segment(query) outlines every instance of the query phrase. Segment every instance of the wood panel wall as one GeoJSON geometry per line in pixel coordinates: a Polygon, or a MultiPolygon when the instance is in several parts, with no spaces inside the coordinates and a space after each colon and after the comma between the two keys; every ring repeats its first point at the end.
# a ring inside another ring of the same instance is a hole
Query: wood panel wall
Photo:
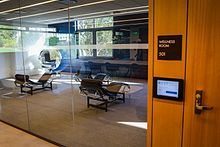
{"type": "Polygon", "coordinates": [[[186,36],[187,14],[187,0],[149,0],[149,60],[148,62],[149,70],[148,74],[149,78],[148,109],[148,119],[147,142],[147,147],[181,147],[182,141],[183,104],[184,106],[183,102],[176,102],[169,100],[164,100],[153,98],[152,93],[153,85],[152,81],[153,77],[159,77],[174,78],[185,79],[185,66],[186,62],[185,58],[186,50],[186,36]],[[157,43],[159,35],[182,35],[182,61],[157,60],[157,43]]]}
{"type": "Polygon", "coordinates": [[[187,68],[186,76],[187,84],[185,92],[184,117],[183,147],[220,147],[220,116],[220,99],[219,93],[220,81],[220,50],[219,46],[220,34],[220,0],[204,0],[196,1],[190,0],[188,6],[188,27],[187,56],[187,68]],[[202,114],[198,115],[194,113],[195,97],[195,90],[203,90],[203,99],[202,101],[203,105],[212,106],[215,108],[209,111],[203,111],[202,114]]]}
{"type": "Polygon", "coordinates": [[[153,18],[153,11],[154,9],[153,0],[149,0],[148,2],[149,6],[149,11],[148,15],[149,19],[148,28],[148,62],[148,96],[147,109],[148,107],[147,114],[147,139],[146,137],[147,142],[147,144],[146,142],[147,147],[151,147],[152,141],[152,126],[153,124],[152,119],[153,121],[152,115],[153,109],[152,111],[153,105],[153,101],[152,97],[153,93],[153,74],[153,38],[154,34],[153,18]]]}

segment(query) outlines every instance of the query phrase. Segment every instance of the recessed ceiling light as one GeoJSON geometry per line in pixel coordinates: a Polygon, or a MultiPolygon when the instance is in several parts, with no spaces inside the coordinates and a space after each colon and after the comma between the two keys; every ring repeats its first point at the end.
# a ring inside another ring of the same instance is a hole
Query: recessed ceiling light
{"type": "MultiPolygon", "coordinates": [[[[84,19],[86,17],[98,17],[111,15],[115,12],[117,11],[126,12],[128,13],[135,12],[139,9],[145,9],[140,11],[144,12],[142,11],[148,11],[148,9],[146,9],[150,6],[141,6],[139,7],[124,8],[122,9],[115,9],[106,11],[102,11],[98,12],[90,13],[78,15],[74,15],[70,16],[70,19],[84,19]],[[133,10],[135,11],[132,11],[133,10]]],[[[51,19],[44,20],[38,21],[35,22],[39,22],[38,23],[51,21],[58,20],[66,19],[68,17],[66,16],[67,17],[62,17],[51,19]]]]}
{"type": "Polygon", "coordinates": [[[144,10],[141,10],[129,11],[118,13],[115,14],[115,13],[106,14],[100,15],[91,16],[79,18],[72,19],[69,21],[80,20],[93,18],[97,18],[109,16],[119,16],[129,14],[135,14],[139,13],[148,12],[148,9],[144,10]]]}
{"type": "Polygon", "coordinates": [[[73,6],[68,8],[64,8],[62,9],[49,11],[40,13],[32,14],[33,15],[28,15],[17,17],[15,17],[7,19],[5,20],[14,20],[23,18],[27,18],[37,16],[48,14],[59,12],[64,11],[68,11],[70,9],[78,8],[88,6],[99,4],[113,1],[115,0],[104,0],[102,1],[98,1],[90,3],[88,3],[80,5],[73,6]]]}
{"type": "Polygon", "coordinates": [[[3,3],[8,1],[10,0],[1,0],[0,3],[3,3]]]}
{"type": "MultiPolygon", "coordinates": [[[[55,20],[54,19],[53,24],[60,23],[64,23],[68,21],[70,22],[75,21],[87,19],[91,19],[103,17],[112,16],[120,16],[124,15],[131,14],[143,13],[148,12],[148,8],[147,10],[141,10],[133,11],[125,12],[114,14],[115,13],[104,14],[91,16],[83,17],[78,18],[78,17],[68,20],[65,19],[64,21],[64,17],[62,20],[55,20]]],[[[45,20],[44,23],[41,24],[51,24],[51,21],[46,22],[45,20]]],[[[143,23],[138,23],[141,24],[145,24],[145,22],[143,23]]],[[[119,26],[124,26],[122,25],[116,25],[119,26]]],[[[66,16],[65,18],[67,18],[66,16]]],[[[148,19],[147,17],[146,19],[148,19]]],[[[36,21],[35,23],[37,23],[36,21]]]]}
{"type": "MultiPolygon", "coordinates": [[[[14,11],[21,10],[27,8],[29,8],[37,6],[42,5],[53,2],[57,1],[59,0],[49,0],[42,2],[29,5],[21,7],[15,8],[9,10],[1,11],[0,14],[6,13],[14,11]]],[[[10,0],[6,0],[8,1],[10,0]]],[[[0,2],[1,4],[1,0],[0,2]]]]}

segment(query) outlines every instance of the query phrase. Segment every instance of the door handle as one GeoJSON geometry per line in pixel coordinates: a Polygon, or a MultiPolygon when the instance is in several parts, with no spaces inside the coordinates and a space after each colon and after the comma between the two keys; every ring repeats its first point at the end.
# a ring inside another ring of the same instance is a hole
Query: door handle
{"type": "Polygon", "coordinates": [[[196,94],[195,97],[196,95],[195,104],[195,113],[197,114],[201,114],[202,111],[207,110],[212,110],[213,108],[214,107],[207,106],[203,106],[202,103],[202,97],[203,91],[201,90],[196,90],[196,94]]]}
{"type": "Polygon", "coordinates": [[[200,106],[196,105],[196,109],[201,110],[212,110],[213,108],[214,107],[206,106],[200,106]]]}

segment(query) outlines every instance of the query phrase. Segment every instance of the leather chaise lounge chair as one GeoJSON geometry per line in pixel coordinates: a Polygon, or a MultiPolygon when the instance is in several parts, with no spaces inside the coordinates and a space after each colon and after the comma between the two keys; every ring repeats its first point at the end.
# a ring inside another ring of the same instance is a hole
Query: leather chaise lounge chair
{"type": "Polygon", "coordinates": [[[31,94],[32,96],[33,92],[34,91],[41,90],[47,88],[51,89],[52,91],[52,80],[50,79],[52,74],[48,73],[44,73],[37,82],[35,82],[31,80],[30,81],[29,75],[17,74],[15,75],[15,79],[14,84],[15,82],[16,87],[20,87],[20,91],[21,93],[25,92],[31,94]],[[28,89],[30,90],[25,90],[23,89],[28,89]]]}
{"type": "Polygon", "coordinates": [[[80,90],[81,94],[82,94],[87,97],[87,107],[89,108],[90,106],[95,107],[100,109],[104,109],[107,113],[108,108],[108,104],[113,102],[117,100],[119,100],[123,101],[124,104],[125,100],[125,92],[124,86],[128,88],[128,89],[130,88],[129,85],[122,83],[111,83],[107,85],[103,86],[102,84],[102,80],[90,79],[82,79],[80,87],[79,86],[80,90]],[[101,102],[97,104],[92,104],[90,101],[90,100],[97,101],[101,102]]]}

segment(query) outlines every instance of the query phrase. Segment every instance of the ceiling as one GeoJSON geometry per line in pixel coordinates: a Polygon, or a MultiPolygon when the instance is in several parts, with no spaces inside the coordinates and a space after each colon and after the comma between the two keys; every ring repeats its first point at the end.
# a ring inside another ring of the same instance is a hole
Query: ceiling
{"type": "Polygon", "coordinates": [[[51,24],[55,23],[68,21],[68,18],[73,19],[79,19],[95,17],[114,15],[120,15],[140,13],[146,13],[148,10],[148,4],[147,0],[78,0],[77,2],[73,2],[73,0],[15,0],[10,0],[1,3],[4,0],[0,0],[0,19],[0,23],[6,22],[11,23],[16,23],[20,22],[24,23],[41,24],[51,24]]]}

